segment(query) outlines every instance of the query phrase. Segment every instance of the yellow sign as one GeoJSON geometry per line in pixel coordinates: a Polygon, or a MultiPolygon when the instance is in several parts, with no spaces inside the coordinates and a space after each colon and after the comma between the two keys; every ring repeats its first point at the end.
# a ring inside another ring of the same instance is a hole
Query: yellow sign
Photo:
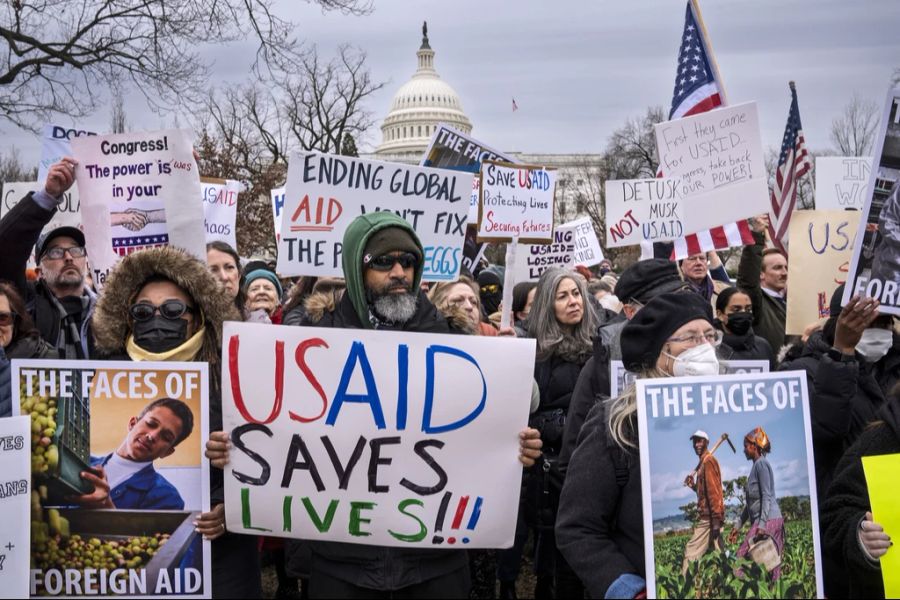
{"type": "MultiPolygon", "coordinates": [[[[896,483],[897,475],[900,471],[900,454],[865,456],[862,461],[867,483],[874,523],[879,523],[892,540],[900,540],[900,496],[896,492],[896,483]]],[[[880,559],[885,591],[885,598],[900,598],[900,552],[892,547],[880,559]]]]}

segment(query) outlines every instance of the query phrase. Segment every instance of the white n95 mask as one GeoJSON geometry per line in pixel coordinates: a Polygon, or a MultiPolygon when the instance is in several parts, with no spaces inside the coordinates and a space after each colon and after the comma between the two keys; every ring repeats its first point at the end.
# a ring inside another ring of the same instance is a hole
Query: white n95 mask
{"type": "Polygon", "coordinates": [[[673,360],[673,375],[677,377],[686,376],[706,376],[719,374],[719,363],[716,354],[715,347],[708,343],[705,343],[689,349],[683,352],[676,357],[669,355],[673,360]]]}

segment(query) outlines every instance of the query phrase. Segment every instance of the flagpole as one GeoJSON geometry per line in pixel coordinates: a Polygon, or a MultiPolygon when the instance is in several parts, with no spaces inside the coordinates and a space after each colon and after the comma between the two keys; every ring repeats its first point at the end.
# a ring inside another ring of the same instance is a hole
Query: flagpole
{"type": "Polygon", "coordinates": [[[696,20],[702,32],[702,36],[715,78],[719,85],[719,91],[723,106],[728,105],[727,98],[724,86],[724,82],[719,71],[718,64],[713,51],[711,41],[700,11],[699,0],[688,0],[693,8],[696,20]]]}

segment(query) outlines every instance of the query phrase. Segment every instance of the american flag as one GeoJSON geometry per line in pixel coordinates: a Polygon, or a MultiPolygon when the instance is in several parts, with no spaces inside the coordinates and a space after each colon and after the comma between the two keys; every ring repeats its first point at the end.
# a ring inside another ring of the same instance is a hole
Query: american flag
{"type": "Polygon", "coordinates": [[[785,251],[788,243],[789,224],[796,202],[798,180],[812,169],[803,134],[795,85],[792,80],[789,84],[791,91],[792,99],[776,171],[776,182],[770,196],[772,208],[769,229],[769,237],[776,248],[785,251]]]}
{"type": "MultiPolygon", "coordinates": [[[[725,104],[724,93],[710,60],[711,53],[709,41],[705,37],[699,16],[695,11],[694,1],[687,1],[684,31],[680,50],[672,103],[669,115],[670,120],[689,116],[709,111],[725,104]]],[[[689,235],[674,242],[674,253],[676,259],[712,250],[753,243],[752,234],[746,220],[736,223],[731,223],[708,230],[689,235]]]]}
{"type": "Polygon", "coordinates": [[[514,98],[512,98],[512,111],[514,112],[518,110],[518,106],[514,98]]]}

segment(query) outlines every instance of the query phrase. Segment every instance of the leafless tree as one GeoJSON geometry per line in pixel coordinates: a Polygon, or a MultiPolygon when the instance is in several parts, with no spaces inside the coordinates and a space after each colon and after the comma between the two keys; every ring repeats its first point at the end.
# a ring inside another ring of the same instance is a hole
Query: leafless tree
{"type": "Polygon", "coordinates": [[[126,112],[124,106],[124,95],[120,92],[116,92],[113,96],[110,117],[110,133],[125,133],[127,129],[127,121],[126,112]]]}
{"type": "Polygon", "coordinates": [[[18,147],[12,146],[7,154],[0,151],[0,182],[36,181],[38,171],[37,166],[27,167],[23,165],[18,147]]]}
{"type": "Polygon", "coordinates": [[[841,156],[866,156],[871,153],[879,120],[879,105],[873,101],[863,99],[855,93],[850,102],[845,106],[841,115],[833,120],[830,138],[833,145],[841,156]]]}
{"type": "MultiPolygon", "coordinates": [[[[151,107],[157,109],[188,105],[200,100],[208,78],[209,64],[200,57],[200,49],[211,44],[225,44],[252,39],[258,43],[254,67],[258,72],[291,72],[304,46],[295,36],[295,25],[274,13],[275,0],[55,0],[7,0],[0,8],[0,117],[33,131],[54,112],[80,118],[94,111],[104,90],[130,84],[141,91],[151,107]]],[[[358,13],[371,10],[370,0],[309,0],[328,10],[358,13]]]]}

